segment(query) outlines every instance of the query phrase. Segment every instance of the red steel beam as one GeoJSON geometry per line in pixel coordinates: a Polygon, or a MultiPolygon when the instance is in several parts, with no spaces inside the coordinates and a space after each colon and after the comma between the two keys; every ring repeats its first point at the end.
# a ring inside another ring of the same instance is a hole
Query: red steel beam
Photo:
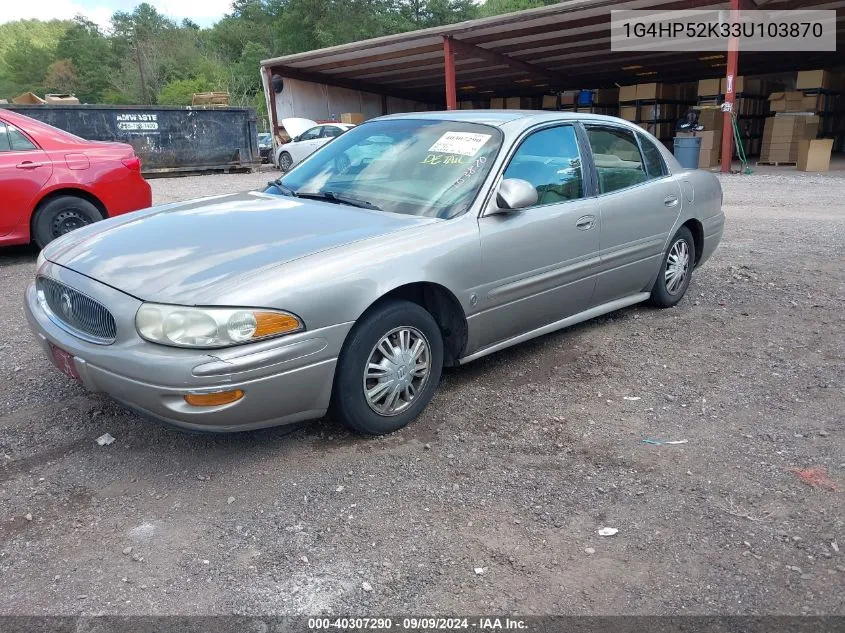
{"type": "Polygon", "coordinates": [[[448,36],[443,36],[444,64],[445,80],[446,104],[447,110],[453,110],[457,109],[457,95],[455,65],[455,55],[452,38],[448,36]]]}
{"type": "MultiPolygon", "coordinates": [[[[732,161],[734,136],[732,115],[735,103],[735,88],[738,66],[738,38],[730,38],[728,44],[725,101],[725,108],[723,116],[723,123],[721,153],[721,173],[730,173],[732,161]]],[[[743,0],[731,0],[731,20],[735,23],[739,21],[740,6],[743,0]]]]}

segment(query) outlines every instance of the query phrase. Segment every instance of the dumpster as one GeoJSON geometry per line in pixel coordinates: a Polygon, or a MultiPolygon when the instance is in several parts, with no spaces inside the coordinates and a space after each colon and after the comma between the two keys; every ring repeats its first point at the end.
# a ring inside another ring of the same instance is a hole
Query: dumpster
{"type": "Polygon", "coordinates": [[[0,106],[44,122],[81,137],[92,140],[125,142],[131,144],[142,161],[144,175],[165,174],[175,172],[190,172],[257,168],[260,163],[257,136],[255,108],[241,107],[123,106],[96,105],[13,105],[0,106]]]}
{"type": "Polygon", "coordinates": [[[673,154],[682,167],[689,169],[697,169],[699,165],[699,157],[702,139],[699,137],[674,137],[674,147],[673,154]]]}

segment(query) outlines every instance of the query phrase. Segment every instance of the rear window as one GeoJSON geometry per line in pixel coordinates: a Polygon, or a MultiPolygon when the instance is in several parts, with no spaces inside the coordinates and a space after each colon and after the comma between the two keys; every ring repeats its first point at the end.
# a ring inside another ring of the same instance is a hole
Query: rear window
{"type": "Polygon", "coordinates": [[[6,151],[10,151],[10,144],[8,136],[7,129],[5,123],[0,122],[0,152],[6,151]]]}
{"type": "Polygon", "coordinates": [[[665,163],[658,148],[645,135],[637,134],[642,149],[648,176],[651,179],[660,178],[668,173],[665,163]]]}

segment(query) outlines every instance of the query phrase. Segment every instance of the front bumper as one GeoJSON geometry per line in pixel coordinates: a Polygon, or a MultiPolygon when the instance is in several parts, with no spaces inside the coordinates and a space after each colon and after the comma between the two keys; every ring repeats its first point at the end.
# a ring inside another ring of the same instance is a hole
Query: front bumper
{"type": "Polygon", "coordinates": [[[185,429],[216,432],[243,431],[322,417],[329,405],[336,361],[344,339],[352,324],[343,324],[266,341],[218,350],[192,350],[162,346],[144,341],[134,332],[134,314],[141,304],[139,300],[48,261],[39,272],[72,287],[105,305],[112,311],[118,326],[117,340],[111,346],[89,343],[67,332],[50,319],[39,303],[34,283],[26,289],[25,312],[38,341],[48,357],[52,358],[51,344],[72,355],[81,381],[88,390],[105,393],[136,412],[185,429]],[[190,406],[184,399],[185,394],[235,390],[244,390],[244,398],[229,404],[206,407],[190,406]]]}

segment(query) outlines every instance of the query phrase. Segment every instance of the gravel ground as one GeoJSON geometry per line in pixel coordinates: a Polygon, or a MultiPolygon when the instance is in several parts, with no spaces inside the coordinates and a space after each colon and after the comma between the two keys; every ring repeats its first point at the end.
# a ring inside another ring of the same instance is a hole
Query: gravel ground
{"type": "MultiPolygon", "coordinates": [[[[303,426],[227,436],[191,436],[147,421],[65,379],[42,356],[25,324],[20,298],[34,271],[35,251],[9,248],[0,254],[0,380],[5,381],[0,411],[0,614],[430,613],[620,614],[845,614],[844,393],[845,173],[815,176],[786,171],[775,175],[734,176],[724,179],[728,229],[714,258],[695,275],[686,300],[672,310],[632,307],[446,372],[440,390],[425,414],[409,428],[382,439],[360,439],[327,419],[303,426]],[[825,468],[837,490],[804,484],[793,469],[825,468]],[[117,441],[101,448],[93,440],[108,431],[117,441]],[[643,439],[688,440],[684,444],[648,445],[643,439]],[[616,536],[598,536],[601,527],[618,528],[616,536]]],[[[260,186],[273,172],[251,174],[152,180],[156,203],[260,186]]]]}

